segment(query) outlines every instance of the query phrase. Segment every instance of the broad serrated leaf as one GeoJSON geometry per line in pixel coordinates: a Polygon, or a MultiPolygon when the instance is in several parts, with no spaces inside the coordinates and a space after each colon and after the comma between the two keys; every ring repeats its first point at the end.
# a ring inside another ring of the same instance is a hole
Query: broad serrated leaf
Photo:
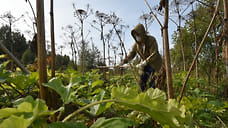
{"type": "Polygon", "coordinates": [[[33,107],[31,103],[27,102],[24,102],[19,105],[18,106],[17,110],[21,112],[32,112],[33,111],[33,107]]]}
{"type": "Polygon", "coordinates": [[[75,76],[72,74],[70,78],[70,84],[71,82],[72,86],[76,86],[77,85],[81,82],[82,78],[79,76],[75,76]]]}
{"type": "MultiPolygon", "coordinates": [[[[90,113],[93,115],[99,116],[97,115],[99,115],[109,108],[110,108],[113,103],[114,102],[107,102],[109,103],[104,103],[95,105],[91,107],[90,108],[90,113]]],[[[105,91],[103,90],[102,89],[98,95],[97,94],[97,99],[94,101],[92,102],[98,101],[102,101],[105,95],[105,91]]]]}
{"type": "MultiPolygon", "coordinates": [[[[32,123],[31,128],[47,128],[47,123],[46,119],[42,118],[38,119],[37,119],[32,123]]],[[[29,126],[29,128],[30,128],[30,127],[29,126]]]]}
{"type": "Polygon", "coordinates": [[[5,70],[6,65],[11,61],[6,61],[5,63],[1,64],[0,65],[0,82],[5,82],[9,77],[10,79],[10,72],[6,71],[5,70]]]}
{"type": "Polygon", "coordinates": [[[84,124],[80,122],[73,123],[69,122],[63,122],[65,123],[61,122],[53,122],[55,123],[48,124],[48,128],[86,128],[88,127],[84,124]]]}
{"type": "MultiPolygon", "coordinates": [[[[6,125],[12,126],[18,126],[18,128],[24,128],[25,125],[26,127],[28,122],[29,122],[28,126],[31,124],[35,125],[32,127],[36,128],[46,125],[46,120],[43,121],[43,117],[47,116],[52,115],[57,112],[63,110],[63,108],[53,111],[49,111],[47,106],[43,100],[39,99],[34,100],[31,96],[26,96],[28,97],[22,98],[14,102],[14,107],[16,108],[6,108],[0,109],[0,119],[4,119],[1,124],[0,126],[5,126],[0,128],[5,128],[6,125]],[[11,124],[9,125],[8,122],[11,121],[12,121],[11,124]],[[13,120],[14,120],[15,118],[15,122],[13,120]],[[19,121],[21,122],[16,122],[19,121]],[[34,123],[36,124],[33,124],[34,123]]],[[[9,128],[13,128],[15,127],[11,127],[9,128]]]]}
{"type": "Polygon", "coordinates": [[[117,100],[118,103],[128,107],[134,110],[140,111],[149,114],[153,119],[157,121],[164,126],[167,125],[171,127],[178,127],[183,126],[183,124],[185,120],[185,116],[183,113],[185,112],[183,108],[180,108],[174,100],[167,102],[166,99],[165,93],[158,89],[154,89],[150,88],[145,92],[138,94],[137,93],[134,89],[131,89],[122,87],[120,88],[113,88],[112,90],[112,94],[111,94],[113,99],[117,100]]]}
{"type": "Polygon", "coordinates": [[[0,82],[4,83],[2,82],[4,82],[10,78],[10,72],[5,71],[7,72],[1,71],[0,72],[0,82]]]}
{"type": "Polygon", "coordinates": [[[90,128],[127,128],[131,126],[136,126],[136,123],[129,119],[125,118],[116,117],[108,119],[105,119],[105,117],[102,117],[98,119],[90,128]]]}
{"type": "Polygon", "coordinates": [[[24,89],[27,85],[26,80],[27,80],[27,76],[26,76],[22,74],[18,75],[16,75],[16,76],[9,79],[8,78],[8,82],[13,83],[16,87],[20,89],[24,89]]]}
{"type": "Polygon", "coordinates": [[[15,107],[16,107],[22,103],[25,102],[31,103],[33,107],[34,107],[36,103],[35,102],[32,96],[26,96],[28,97],[18,99],[13,102],[14,106],[15,107]]]}
{"type": "Polygon", "coordinates": [[[118,99],[125,98],[123,99],[127,98],[132,99],[130,98],[135,98],[136,97],[138,93],[137,90],[130,88],[113,88],[112,91],[111,96],[112,100],[113,98],[118,99]],[[125,95],[122,95],[123,94],[125,95]]]}
{"type": "Polygon", "coordinates": [[[40,99],[36,99],[36,104],[33,110],[34,119],[35,118],[38,116],[40,116],[47,112],[49,112],[48,109],[47,105],[44,103],[46,102],[40,99]]]}
{"type": "Polygon", "coordinates": [[[65,104],[67,104],[71,102],[72,101],[72,97],[71,94],[73,91],[71,87],[72,86],[72,82],[71,84],[70,82],[68,86],[65,86],[63,85],[61,80],[57,78],[54,78],[52,79],[47,83],[42,84],[47,87],[51,88],[57,92],[61,97],[61,98],[65,104]]]}
{"type": "Polygon", "coordinates": [[[4,109],[0,109],[0,119],[7,117],[8,117],[13,114],[17,113],[19,111],[15,108],[2,108],[4,109]]]}
{"type": "Polygon", "coordinates": [[[104,81],[100,80],[96,80],[98,81],[94,81],[92,84],[92,87],[98,86],[102,86],[104,83],[104,81]]]}
{"type": "Polygon", "coordinates": [[[32,104],[27,102],[24,102],[20,104],[20,106],[19,104],[17,108],[6,108],[0,109],[0,119],[3,118],[7,118],[12,115],[14,114],[27,113],[31,113],[33,111],[32,104]]]}
{"type": "Polygon", "coordinates": [[[3,121],[0,125],[0,128],[26,128],[33,122],[30,120],[26,119],[25,120],[23,116],[18,117],[18,116],[13,115],[3,121]]]}

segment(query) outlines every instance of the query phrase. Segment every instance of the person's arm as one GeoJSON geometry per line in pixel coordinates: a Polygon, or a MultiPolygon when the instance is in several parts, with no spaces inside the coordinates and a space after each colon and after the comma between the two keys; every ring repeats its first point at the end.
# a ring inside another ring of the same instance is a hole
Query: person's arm
{"type": "Polygon", "coordinates": [[[150,51],[151,52],[150,56],[146,58],[146,62],[148,63],[149,62],[154,61],[156,55],[159,54],[158,49],[157,43],[154,37],[153,39],[152,37],[151,42],[152,40],[151,46],[152,44],[150,51]]]}
{"type": "Polygon", "coordinates": [[[137,52],[136,53],[137,45],[136,43],[135,43],[132,48],[132,49],[127,57],[123,60],[122,64],[128,63],[130,61],[136,56],[137,52]]]}

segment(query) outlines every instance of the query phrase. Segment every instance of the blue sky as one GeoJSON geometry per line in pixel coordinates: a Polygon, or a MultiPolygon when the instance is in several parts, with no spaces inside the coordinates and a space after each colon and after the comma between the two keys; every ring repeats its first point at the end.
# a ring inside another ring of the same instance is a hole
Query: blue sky
{"type": "MultiPolygon", "coordinates": [[[[119,16],[122,20],[122,24],[129,25],[129,29],[126,29],[124,42],[128,52],[130,50],[134,42],[133,38],[131,37],[130,32],[133,27],[140,22],[139,17],[141,14],[150,12],[148,8],[144,2],[144,0],[54,0],[54,7],[55,27],[55,31],[56,35],[55,36],[57,45],[57,51],[59,51],[58,46],[61,45],[65,45],[64,41],[61,37],[63,33],[61,28],[69,24],[74,25],[75,22],[79,23],[77,19],[72,15],[74,10],[71,4],[75,3],[76,7],[79,8],[85,9],[87,4],[90,4],[90,6],[94,11],[98,11],[106,13],[115,12],[117,16],[119,16]]],[[[25,18],[29,16],[33,17],[32,16],[32,12],[30,8],[28,3],[25,2],[25,0],[5,0],[1,2],[0,15],[3,15],[6,11],[11,11],[12,15],[19,18],[22,14],[25,14],[25,18]],[[26,13],[24,12],[28,12],[28,15],[26,13]]],[[[162,43],[161,32],[160,27],[156,21],[154,21],[149,28],[149,34],[155,36],[157,40],[160,52],[162,52],[162,43]]],[[[100,40],[99,41],[100,33],[88,25],[90,24],[85,24],[85,28],[91,30],[89,36],[93,37],[94,42],[97,47],[102,51],[102,44],[100,40]]],[[[47,41],[50,40],[49,28],[49,0],[45,0],[45,17],[46,39],[47,41]]],[[[28,30],[33,30],[21,20],[17,21],[13,27],[14,30],[18,30],[24,33],[28,30]]],[[[171,22],[169,25],[169,38],[171,38],[171,35],[176,28],[171,22]]],[[[159,4],[159,0],[148,0],[149,4],[153,7],[159,4]]],[[[65,48],[65,54],[70,55],[69,48],[65,48]]],[[[32,22],[33,21],[26,19],[28,24],[32,27],[32,22]]],[[[30,0],[34,8],[36,0],[30,0]]],[[[93,16],[87,19],[88,22],[92,22],[93,16]]],[[[0,25],[7,23],[0,19],[0,25]]],[[[161,22],[163,23],[163,17],[159,17],[161,22]]],[[[28,40],[32,37],[26,36],[28,40]]],[[[88,33],[88,30],[85,30],[85,33],[88,33]]],[[[118,43],[114,41],[113,43],[118,43]]],[[[170,42],[171,45],[171,39],[170,42]]]]}

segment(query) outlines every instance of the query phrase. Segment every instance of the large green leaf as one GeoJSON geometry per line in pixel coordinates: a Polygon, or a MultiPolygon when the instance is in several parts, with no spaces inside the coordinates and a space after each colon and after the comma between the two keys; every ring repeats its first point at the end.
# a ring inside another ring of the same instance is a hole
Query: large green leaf
{"type": "MultiPolygon", "coordinates": [[[[113,103],[114,102],[107,102],[109,103],[104,103],[95,105],[91,107],[90,108],[90,113],[97,116],[99,115],[109,108],[110,108],[113,103]]],[[[105,91],[103,90],[101,90],[99,94],[95,96],[96,98],[97,99],[93,100],[93,102],[100,101],[102,101],[103,100],[105,95],[105,91]]]]}
{"type": "Polygon", "coordinates": [[[128,128],[130,126],[136,126],[136,125],[132,120],[125,118],[116,117],[108,119],[105,119],[105,117],[102,117],[98,119],[90,128],[128,128]]]}
{"type": "Polygon", "coordinates": [[[49,123],[48,128],[87,128],[87,126],[80,122],[75,123],[67,122],[55,122],[50,124],[49,123]]]}
{"type": "Polygon", "coordinates": [[[2,108],[4,109],[0,109],[0,119],[7,117],[8,117],[13,114],[18,113],[18,110],[15,108],[2,108]]]}
{"type": "Polygon", "coordinates": [[[15,107],[19,106],[21,103],[26,102],[31,103],[33,107],[37,104],[36,103],[33,98],[32,96],[26,96],[28,97],[17,99],[17,100],[13,102],[14,106],[15,107]]]}
{"type": "Polygon", "coordinates": [[[0,125],[0,128],[26,128],[31,124],[31,120],[27,119],[26,119],[22,116],[18,117],[18,116],[13,115],[3,121],[0,125]]]}
{"type": "Polygon", "coordinates": [[[2,123],[1,121],[0,128],[14,128],[13,126],[17,127],[18,128],[25,128],[29,126],[33,123],[36,123],[32,126],[36,127],[39,127],[45,125],[46,125],[46,121],[43,121],[43,117],[47,116],[52,115],[58,111],[62,110],[61,109],[54,111],[48,111],[48,107],[47,106],[43,100],[39,99],[34,100],[31,96],[27,96],[26,98],[22,98],[14,102],[14,107],[16,108],[6,108],[0,109],[0,119],[4,119],[2,123]],[[11,121],[14,120],[16,121],[11,121]],[[10,122],[12,123],[9,123],[10,122]]]}
{"type": "Polygon", "coordinates": [[[29,96],[28,96],[27,97],[19,99],[20,100],[15,101],[15,103],[14,103],[18,110],[25,112],[33,112],[33,115],[38,116],[41,114],[42,116],[42,113],[46,113],[48,112],[48,108],[45,102],[46,101],[44,101],[40,99],[39,99],[34,100],[33,97],[29,96]],[[27,106],[25,105],[28,104],[27,106]]]}
{"type": "Polygon", "coordinates": [[[171,127],[182,127],[185,121],[185,110],[184,108],[179,106],[177,102],[174,100],[170,100],[167,102],[166,98],[165,93],[158,89],[149,88],[151,89],[149,89],[145,92],[138,94],[136,90],[135,89],[120,87],[122,88],[113,88],[112,91],[112,98],[116,100],[119,103],[130,108],[131,109],[143,112],[149,114],[153,119],[157,121],[164,126],[167,125],[171,127]]]}
{"type": "Polygon", "coordinates": [[[92,84],[92,87],[98,86],[102,86],[104,83],[104,81],[102,80],[96,80],[98,81],[94,81],[92,84]]]}
{"type": "Polygon", "coordinates": [[[7,79],[8,82],[12,83],[19,89],[24,89],[29,86],[34,85],[34,84],[38,79],[38,72],[34,72],[32,73],[28,75],[27,75],[20,73],[14,74],[16,75],[12,77],[11,75],[10,79],[7,79]]]}
{"type": "Polygon", "coordinates": [[[70,103],[73,99],[72,98],[72,92],[73,92],[72,88],[71,88],[73,84],[72,81],[72,79],[70,82],[68,86],[64,86],[61,80],[57,78],[54,78],[52,79],[47,83],[42,84],[47,87],[51,88],[57,92],[61,97],[61,98],[65,104],[66,104],[70,103]]]}
{"type": "Polygon", "coordinates": [[[27,102],[24,102],[20,104],[20,106],[19,104],[17,108],[6,108],[0,109],[0,119],[8,117],[14,114],[22,113],[26,112],[29,113],[33,111],[32,104],[27,102]]]}
{"type": "Polygon", "coordinates": [[[36,104],[34,108],[33,109],[33,118],[34,118],[44,115],[48,115],[46,113],[50,114],[49,113],[48,108],[44,101],[40,99],[36,99],[36,104]]]}
{"type": "Polygon", "coordinates": [[[27,80],[27,76],[22,74],[20,74],[16,75],[16,76],[9,79],[8,78],[8,82],[13,83],[16,87],[20,89],[24,89],[27,85],[26,80],[27,80]]]}
{"type": "Polygon", "coordinates": [[[0,64],[0,82],[5,82],[9,77],[10,79],[10,72],[6,71],[5,70],[6,65],[11,61],[8,61],[2,64],[0,64]]]}

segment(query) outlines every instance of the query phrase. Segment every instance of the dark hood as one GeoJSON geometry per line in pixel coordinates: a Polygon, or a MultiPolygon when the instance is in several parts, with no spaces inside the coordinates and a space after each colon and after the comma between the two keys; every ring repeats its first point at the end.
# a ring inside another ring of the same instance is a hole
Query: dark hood
{"type": "Polygon", "coordinates": [[[131,32],[131,34],[135,40],[137,38],[135,38],[133,33],[135,32],[139,34],[140,37],[144,40],[145,40],[147,36],[144,26],[141,24],[137,24],[133,29],[131,32]]]}

